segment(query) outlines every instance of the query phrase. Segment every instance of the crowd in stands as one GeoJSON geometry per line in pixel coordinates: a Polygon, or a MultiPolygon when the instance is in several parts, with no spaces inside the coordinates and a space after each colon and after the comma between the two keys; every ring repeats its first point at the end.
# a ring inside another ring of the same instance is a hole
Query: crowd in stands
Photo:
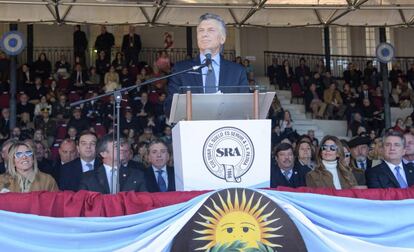
{"type": "MultiPolygon", "coordinates": [[[[312,118],[319,119],[328,119],[347,120],[348,127],[354,137],[362,132],[369,132],[373,130],[378,136],[382,133],[385,127],[384,120],[384,100],[382,86],[382,79],[376,67],[374,66],[372,61],[368,61],[363,72],[357,68],[355,64],[349,63],[341,79],[333,77],[329,71],[327,71],[323,61],[319,61],[312,70],[306,63],[304,58],[300,58],[300,64],[293,70],[288,61],[284,60],[280,66],[277,58],[273,58],[272,63],[267,69],[267,73],[270,83],[281,89],[290,89],[292,92],[292,97],[299,97],[303,98],[306,111],[311,114],[312,118]]],[[[412,64],[410,69],[405,73],[401,71],[398,63],[394,63],[389,73],[389,81],[391,89],[389,98],[391,107],[412,108],[414,103],[414,64],[412,64]]],[[[408,122],[403,128],[412,126],[412,123],[408,122]]],[[[411,120],[408,116],[404,121],[411,120]]]]}

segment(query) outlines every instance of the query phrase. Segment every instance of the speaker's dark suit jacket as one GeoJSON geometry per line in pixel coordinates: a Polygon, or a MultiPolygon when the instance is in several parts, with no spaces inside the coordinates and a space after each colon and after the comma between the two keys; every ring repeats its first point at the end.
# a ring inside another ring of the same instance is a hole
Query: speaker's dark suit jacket
{"type": "MultiPolygon", "coordinates": [[[[245,68],[241,65],[224,59],[223,56],[220,56],[220,71],[218,81],[220,91],[224,93],[232,93],[249,92],[248,85],[247,76],[245,68]],[[245,88],[224,88],[227,86],[241,86],[245,88]]],[[[170,78],[168,84],[168,94],[165,110],[169,115],[170,106],[171,108],[172,96],[176,93],[184,93],[179,87],[194,86],[191,90],[194,93],[204,93],[202,73],[201,69],[195,71],[191,71],[186,73],[180,74],[170,78]]],[[[182,61],[175,64],[172,72],[178,72],[201,64],[199,54],[194,59],[182,61]]]]}
{"type": "MultiPolygon", "coordinates": [[[[149,192],[160,192],[160,191],[152,166],[149,167],[144,170],[145,174],[145,178],[148,191],[149,192]]],[[[167,191],[175,191],[175,179],[174,168],[172,167],[168,167],[167,165],[168,186],[167,191]]]]}
{"type": "MultiPolygon", "coordinates": [[[[82,166],[80,158],[77,158],[72,161],[67,163],[62,166],[59,175],[59,189],[62,190],[69,190],[76,191],[78,190],[81,179],[83,173],[82,166]]],[[[96,159],[95,160],[94,165],[94,169],[95,169],[100,166],[101,163],[96,159]]]]}
{"type": "MultiPolygon", "coordinates": [[[[368,188],[401,188],[394,174],[384,161],[382,163],[376,166],[366,170],[366,180],[368,188]]],[[[414,168],[413,164],[406,164],[408,165],[403,164],[403,168],[405,172],[407,183],[409,187],[414,185],[414,168]]]]}
{"type": "MultiPolygon", "coordinates": [[[[91,171],[89,171],[83,174],[79,187],[79,190],[86,190],[99,192],[105,194],[111,193],[110,192],[108,181],[106,174],[105,168],[102,164],[101,166],[91,171]]],[[[122,166],[119,172],[119,185],[120,191],[131,191],[140,192],[147,191],[144,175],[140,170],[122,166]]]]}
{"type": "Polygon", "coordinates": [[[303,166],[297,163],[295,163],[291,176],[289,180],[287,180],[276,163],[272,165],[271,172],[271,186],[272,188],[276,188],[278,186],[283,186],[296,188],[297,187],[306,186],[306,174],[312,170],[306,166],[303,166]]]}

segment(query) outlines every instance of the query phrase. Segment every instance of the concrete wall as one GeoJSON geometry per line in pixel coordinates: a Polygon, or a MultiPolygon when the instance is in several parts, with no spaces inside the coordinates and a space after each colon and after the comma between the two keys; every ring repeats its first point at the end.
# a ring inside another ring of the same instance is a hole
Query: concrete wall
{"type": "Polygon", "coordinates": [[[396,55],[399,56],[414,56],[414,48],[413,44],[414,38],[414,28],[410,27],[411,28],[397,28],[393,29],[394,43],[394,45],[396,49],[396,55]]]}
{"type": "Polygon", "coordinates": [[[365,32],[365,28],[361,27],[351,27],[350,30],[350,34],[351,48],[350,53],[353,55],[363,56],[366,55],[366,51],[365,32]]]}

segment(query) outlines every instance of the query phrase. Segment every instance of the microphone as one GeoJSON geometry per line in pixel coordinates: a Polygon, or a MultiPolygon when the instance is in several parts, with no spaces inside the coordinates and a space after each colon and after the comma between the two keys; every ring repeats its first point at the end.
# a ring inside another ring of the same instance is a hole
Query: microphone
{"type": "Polygon", "coordinates": [[[212,59],[211,50],[207,49],[206,51],[205,49],[205,55],[206,59],[205,64],[206,66],[207,64],[208,70],[210,73],[213,69],[212,68],[212,59]]]}

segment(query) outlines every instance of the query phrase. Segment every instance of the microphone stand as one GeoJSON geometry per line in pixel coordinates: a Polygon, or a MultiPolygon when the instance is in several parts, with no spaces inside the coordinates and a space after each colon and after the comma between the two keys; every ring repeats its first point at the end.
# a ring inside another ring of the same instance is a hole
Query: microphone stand
{"type": "Polygon", "coordinates": [[[119,89],[96,96],[90,98],[77,101],[70,104],[71,107],[75,107],[82,104],[93,101],[112,95],[114,96],[115,105],[114,108],[114,112],[116,115],[116,122],[113,126],[114,129],[113,132],[116,132],[117,164],[117,171],[113,168],[115,164],[112,164],[113,171],[112,172],[112,189],[111,194],[117,194],[119,191],[119,170],[121,166],[120,153],[120,111],[122,98],[122,94],[131,90],[142,87],[161,80],[167,79],[174,76],[192,71],[196,71],[208,65],[202,63],[201,65],[197,65],[190,68],[163,76],[151,79],[139,84],[136,84],[132,86],[119,89]]]}

